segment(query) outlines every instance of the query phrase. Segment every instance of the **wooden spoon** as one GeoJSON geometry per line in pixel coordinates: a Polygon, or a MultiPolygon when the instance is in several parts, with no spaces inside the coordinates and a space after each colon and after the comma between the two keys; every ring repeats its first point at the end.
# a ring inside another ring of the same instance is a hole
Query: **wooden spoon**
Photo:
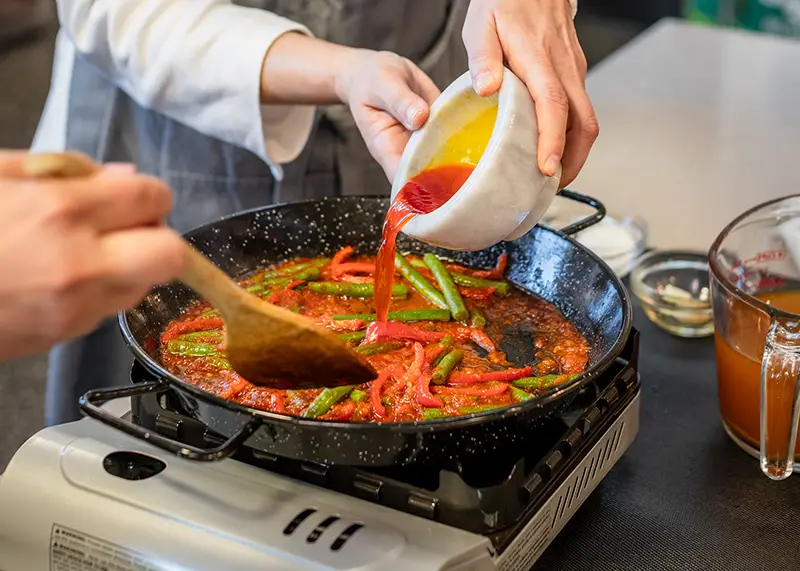
{"type": "MultiPolygon", "coordinates": [[[[187,265],[179,279],[209,301],[220,313],[225,323],[226,354],[232,366],[242,377],[255,384],[278,389],[290,389],[338,386],[366,382],[375,378],[377,374],[371,366],[330,331],[316,325],[308,319],[268,303],[244,290],[186,241],[187,265]]],[[[25,163],[25,170],[29,176],[39,178],[62,178],[85,177],[96,174],[101,168],[86,156],[66,152],[66,154],[31,154],[25,163]]]]}

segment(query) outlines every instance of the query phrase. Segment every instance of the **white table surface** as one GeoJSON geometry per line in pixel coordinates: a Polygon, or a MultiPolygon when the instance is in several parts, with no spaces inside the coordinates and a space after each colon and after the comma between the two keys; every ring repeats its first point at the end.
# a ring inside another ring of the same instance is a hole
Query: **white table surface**
{"type": "Polygon", "coordinates": [[[800,192],[797,173],[800,166],[800,41],[698,26],[675,20],[662,20],[592,70],[586,83],[602,130],[585,167],[571,188],[601,199],[612,213],[640,217],[648,223],[650,247],[705,250],[728,221],[748,208],[768,199],[800,192]]]}

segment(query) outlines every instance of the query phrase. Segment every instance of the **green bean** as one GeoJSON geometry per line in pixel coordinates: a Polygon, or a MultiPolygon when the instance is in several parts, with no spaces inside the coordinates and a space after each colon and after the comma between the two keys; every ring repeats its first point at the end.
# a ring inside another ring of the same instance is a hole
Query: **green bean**
{"type": "Polygon", "coordinates": [[[200,339],[215,339],[223,337],[223,332],[220,330],[208,330],[206,331],[202,331],[187,333],[181,335],[176,339],[187,341],[194,341],[200,339]]]}
{"type": "Polygon", "coordinates": [[[512,385],[511,390],[512,394],[515,400],[519,402],[523,402],[534,397],[529,393],[513,386],[512,385]]]}
{"type": "Polygon", "coordinates": [[[224,357],[220,355],[211,355],[204,358],[206,363],[215,367],[219,369],[226,370],[232,369],[230,362],[224,357]]]}
{"type": "Polygon", "coordinates": [[[454,320],[458,321],[462,321],[467,318],[469,314],[458,290],[450,274],[438,258],[430,252],[424,255],[424,261],[431,271],[439,286],[450,309],[454,320]]]}
{"type": "MultiPolygon", "coordinates": [[[[421,310],[411,310],[388,313],[388,320],[399,322],[426,321],[447,321],[451,318],[449,310],[435,309],[423,309],[421,310]]],[[[359,320],[367,322],[373,322],[377,318],[375,314],[339,314],[332,317],[334,321],[351,320],[359,320]]]]}
{"type": "Polygon", "coordinates": [[[197,343],[175,339],[169,341],[167,345],[167,351],[175,355],[188,356],[204,356],[217,354],[217,348],[213,345],[205,343],[197,343]]]}
{"type": "Polygon", "coordinates": [[[218,310],[213,308],[199,315],[198,318],[206,318],[214,316],[218,316],[220,315],[218,310]]]}
{"type": "Polygon", "coordinates": [[[362,355],[369,356],[389,352],[401,348],[404,344],[394,343],[381,343],[377,344],[370,344],[358,346],[354,350],[362,355]]]}
{"type": "Polygon", "coordinates": [[[413,258],[408,262],[414,267],[416,267],[422,269],[427,269],[427,266],[423,260],[418,258],[413,258]]]}
{"type": "MultiPolygon", "coordinates": [[[[451,335],[447,335],[439,341],[439,345],[444,349],[448,349],[452,347],[454,343],[454,339],[451,335]]],[[[443,351],[433,360],[432,367],[436,367],[441,361],[447,353],[443,351]]]]}
{"type": "Polygon", "coordinates": [[[505,404],[488,404],[486,405],[479,405],[467,407],[463,407],[459,408],[459,413],[463,415],[479,413],[504,407],[509,405],[505,404]]]}
{"type": "Polygon", "coordinates": [[[262,286],[271,290],[280,289],[284,288],[294,281],[312,281],[320,279],[320,272],[318,268],[309,268],[295,275],[288,277],[275,277],[262,280],[262,286]]]}
{"type": "Polygon", "coordinates": [[[562,377],[565,382],[573,379],[578,375],[545,375],[547,376],[521,378],[512,382],[513,386],[524,389],[544,388],[549,386],[562,377]]]}
{"type": "Polygon", "coordinates": [[[445,299],[437,289],[400,254],[396,254],[395,261],[395,267],[399,270],[402,275],[411,285],[415,289],[426,299],[434,305],[443,309],[448,309],[448,305],[445,299]]]}
{"type": "Polygon", "coordinates": [[[310,268],[319,268],[330,262],[330,258],[321,258],[306,262],[295,264],[277,269],[265,271],[261,276],[261,280],[279,277],[293,276],[296,274],[310,268]]]}
{"type": "Polygon", "coordinates": [[[487,324],[487,320],[481,311],[477,309],[472,309],[470,316],[470,322],[471,326],[475,329],[483,330],[487,324]]]}
{"type": "Polygon", "coordinates": [[[355,331],[357,332],[352,332],[340,334],[338,336],[342,341],[347,342],[358,342],[364,339],[366,332],[364,331],[355,331]]]}
{"type": "MultiPolygon", "coordinates": [[[[318,293],[336,296],[343,296],[365,298],[374,296],[374,286],[371,284],[361,284],[342,282],[310,282],[308,285],[309,290],[318,293]]],[[[405,285],[399,284],[395,284],[392,288],[392,297],[405,297],[408,293],[408,289],[405,285]]]]}
{"type": "Polygon", "coordinates": [[[448,416],[441,409],[437,408],[425,408],[423,414],[425,420],[431,420],[435,419],[444,418],[448,416]]]}
{"type": "Polygon", "coordinates": [[[247,287],[246,290],[250,293],[256,294],[261,293],[264,291],[264,286],[260,284],[254,284],[247,287]]]}
{"type": "Polygon", "coordinates": [[[284,288],[290,284],[295,279],[290,277],[280,277],[274,278],[266,279],[262,281],[262,286],[271,290],[280,289],[284,288]]]}
{"type": "Polygon", "coordinates": [[[369,394],[364,391],[357,389],[353,389],[351,393],[350,392],[349,397],[356,402],[363,402],[369,398],[369,394]]]}
{"type": "Polygon", "coordinates": [[[337,403],[348,395],[355,388],[353,384],[339,387],[326,388],[315,398],[304,413],[304,417],[311,418],[317,418],[325,414],[337,403]]]}
{"type": "Polygon", "coordinates": [[[463,351],[456,349],[454,349],[444,356],[434,370],[432,376],[432,382],[435,384],[440,385],[445,383],[452,371],[461,361],[463,357],[463,351]]]}
{"type": "Polygon", "coordinates": [[[451,275],[454,282],[461,286],[468,287],[485,288],[494,287],[496,296],[504,297],[509,293],[510,287],[509,282],[499,281],[493,281],[457,273],[452,273],[451,275]]]}
{"type": "Polygon", "coordinates": [[[291,277],[295,280],[314,281],[320,279],[321,273],[318,267],[313,267],[305,270],[291,277]]]}

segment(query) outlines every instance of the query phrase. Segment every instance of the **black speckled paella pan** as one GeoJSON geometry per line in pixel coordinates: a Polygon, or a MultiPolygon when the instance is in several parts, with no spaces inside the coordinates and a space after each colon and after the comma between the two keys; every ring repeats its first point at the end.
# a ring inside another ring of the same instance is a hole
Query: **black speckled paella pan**
{"type": "MultiPolygon", "coordinates": [[[[627,292],[615,274],[600,259],[567,235],[598,221],[604,214],[602,204],[576,193],[562,191],[565,196],[594,206],[598,213],[561,231],[538,226],[519,240],[477,252],[442,252],[402,235],[398,239],[398,251],[434,251],[472,267],[491,268],[502,250],[509,253],[507,278],[518,287],[555,304],[590,342],[590,366],[584,374],[529,401],[482,413],[452,418],[400,423],[350,423],[298,418],[257,410],[208,394],[169,372],[161,365],[156,342],[165,327],[198,297],[193,291],[178,283],[156,288],[135,308],[119,316],[123,333],[141,368],[147,371],[147,380],[129,386],[88,392],[81,401],[82,409],[88,415],[157,446],[194,460],[212,460],[227,456],[244,444],[273,454],[328,464],[385,465],[434,460],[443,464],[511,446],[536,428],[536,420],[570,403],[579,390],[610,365],[622,351],[631,329],[631,305],[627,292]],[[194,448],[107,413],[98,405],[112,399],[146,394],[166,391],[183,409],[225,441],[214,449],[194,448]]],[[[389,202],[385,198],[343,197],[271,206],[232,216],[189,232],[186,238],[230,275],[241,276],[258,267],[298,256],[330,255],[344,245],[353,245],[359,251],[372,254],[378,249],[381,225],[389,202]]],[[[501,346],[512,358],[515,350],[501,346]]]]}

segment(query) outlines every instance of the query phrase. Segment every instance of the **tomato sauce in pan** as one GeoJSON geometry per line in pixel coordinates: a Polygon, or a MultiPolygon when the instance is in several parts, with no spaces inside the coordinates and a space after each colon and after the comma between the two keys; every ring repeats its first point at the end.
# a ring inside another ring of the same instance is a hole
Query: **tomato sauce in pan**
{"type": "Polygon", "coordinates": [[[471,414],[523,401],[583,373],[587,365],[589,345],[575,327],[551,304],[513,288],[503,278],[507,256],[503,255],[493,270],[476,270],[442,261],[470,315],[461,322],[452,319],[452,312],[431,301],[442,297],[442,287],[423,259],[414,255],[401,257],[424,281],[423,285],[391,265],[394,284],[388,322],[377,323],[375,312],[375,257],[355,256],[351,247],[342,249],[331,258],[295,259],[255,273],[239,283],[272,304],[297,312],[336,332],[379,371],[377,380],[356,386],[329,389],[275,390],[255,386],[232,371],[224,352],[223,324],[218,313],[205,302],[194,305],[179,319],[169,324],[160,338],[161,359],[168,370],[207,392],[258,409],[294,416],[356,422],[389,422],[412,421],[471,414]],[[533,356],[530,363],[512,364],[500,349],[506,329],[521,324],[533,333],[526,340],[533,356]]]}

